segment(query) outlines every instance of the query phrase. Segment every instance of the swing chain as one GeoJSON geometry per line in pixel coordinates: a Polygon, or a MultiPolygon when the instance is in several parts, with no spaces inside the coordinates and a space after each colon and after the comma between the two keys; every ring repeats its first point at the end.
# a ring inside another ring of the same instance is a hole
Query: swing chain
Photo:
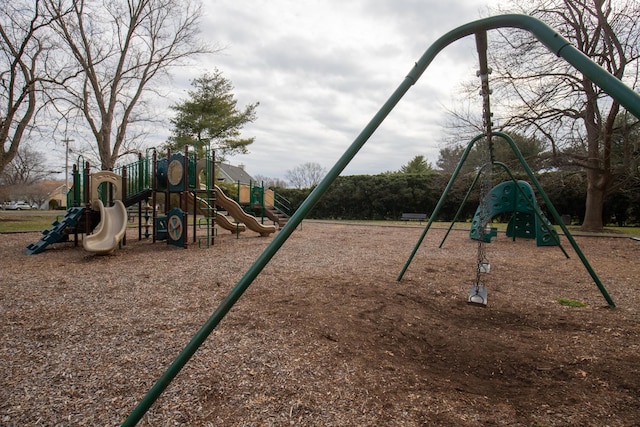
{"type": "Polygon", "coordinates": [[[493,153],[492,132],[492,114],[490,108],[490,95],[492,91],[489,87],[489,76],[491,69],[487,66],[486,47],[486,33],[479,33],[476,38],[480,62],[480,68],[476,74],[480,77],[481,85],[481,89],[480,94],[483,99],[483,107],[482,111],[484,132],[485,133],[484,146],[480,147],[483,154],[483,166],[482,168],[483,178],[480,183],[480,192],[479,201],[480,205],[479,218],[480,223],[477,255],[476,276],[474,286],[477,295],[484,286],[482,275],[484,273],[488,273],[489,265],[486,255],[486,237],[490,238],[490,201],[488,196],[489,192],[492,187],[492,173],[494,157],[493,153]]]}

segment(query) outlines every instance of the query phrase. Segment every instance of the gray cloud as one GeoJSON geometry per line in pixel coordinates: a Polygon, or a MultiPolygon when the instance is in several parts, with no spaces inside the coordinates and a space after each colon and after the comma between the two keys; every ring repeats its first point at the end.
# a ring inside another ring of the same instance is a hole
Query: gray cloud
{"type": "MultiPolygon", "coordinates": [[[[260,102],[257,121],[245,127],[244,135],[257,137],[248,154],[231,159],[232,163],[244,163],[251,174],[283,178],[286,171],[306,162],[316,162],[327,168],[332,166],[401,82],[414,63],[437,38],[453,28],[478,18],[485,1],[470,2],[462,0],[444,2],[429,0],[306,1],[276,0],[246,3],[229,0],[217,0],[206,3],[207,11],[202,34],[211,41],[226,47],[223,51],[196,64],[176,82],[187,89],[189,80],[216,66],[232,82],[239,105],[260,102]]],[[[397,169],[416,155],[424,155],[435,163],[442,138],[443,106],[449,103],[460,78],[473,78],[476,66],[473,40],[458,43],[439,56],[344,172],[373,174],[397,169]]]]}

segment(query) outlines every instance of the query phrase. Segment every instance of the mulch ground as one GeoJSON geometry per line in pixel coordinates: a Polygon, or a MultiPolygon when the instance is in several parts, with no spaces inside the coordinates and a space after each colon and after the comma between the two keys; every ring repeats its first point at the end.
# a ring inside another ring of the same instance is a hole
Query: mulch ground
{"type": "MultiPolygon", "coordinates": [[[[490,304],[485,309],[465,303],[475,275],[476,245],[464,231],[454,231],[439,250],[444,230],[431,230],[400,283],[395,281],[422,230],[421,226],[368,226],[304,221],[145,416],[139,425],[310,426],[640,426],[640,242],[624,237],[575,237],[618,308],[610,308],[570,245],[563,239],[570,260],[556,247],[536,247],[535,242],[521,239],[514,242],[502,234],[486,248],[492,271],[486,276],[490,304]],[[557,303],[560,298],[584,302],[587,307],[568,307],[557,303]]],[[[95,256],[70,243],[59,244],[39,255],[23,255],[24,246],[37,240],[40,233],[0,235],[0,339],[0,426],[112,426],[121,424],[273,238],[246,232],[239,238],[222,231],[211,249],[181,249],[137,239],[137,231],[129,230],[127,246],[108,256],[95,256]]]]}

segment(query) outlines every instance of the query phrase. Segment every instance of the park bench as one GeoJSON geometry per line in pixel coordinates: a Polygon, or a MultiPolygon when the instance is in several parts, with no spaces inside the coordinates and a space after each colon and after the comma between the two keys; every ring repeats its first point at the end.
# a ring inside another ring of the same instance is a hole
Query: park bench
{"type": "Polygon", "coordinates": [[[401,220],[404,221],[419,221],[421,222],[427,219],[427,214],[423,213],[402,213],[401,220]]]}

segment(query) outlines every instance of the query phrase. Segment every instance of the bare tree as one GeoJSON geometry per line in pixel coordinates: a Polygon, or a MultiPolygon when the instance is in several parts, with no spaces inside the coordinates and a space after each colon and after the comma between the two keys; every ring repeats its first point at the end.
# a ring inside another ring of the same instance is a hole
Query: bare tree
{"type": "Polygon", "coordinates": [[[23,144],[14,158],[5,168],[0,176],[0,180],[2,184],[11,186],[16,185],[30,185],[41,181],[53,173],[45,166],[45,156],[40,152],[34,150],[28,147],[23,144]]]}
{"type": "Polygon", "coordinates": [[[8,164],[0,175],[0,185],[2,198],[13,200],[24,200],[32,204],[42,205],[53,189],[61,184],[59,181],[46,180],[54,173],[58,173],[58,171],[52,171],[46,167],[44,154],[31,148],[23,143],[20,147],[14,159],[8,164]]]}
{"type": "Polygon", "coordinates": [[[310,188],[317,185],[327,173],[326,169],[319,164],[314,162],[309,162],[300,165],[291,170],[286,171],[285,177],[291,184],[294,188],[310,188]]]}
{"type": "Polygon", "coordinates": [[[150,116],[145,113],[145,93],[154,91],[153,82],[166,75],[171,67],[183,64],[186,59],[200,53],[210,52],[209,48],[198,40],[199,20],[202,14],[200,3],[195,0],[108,0],[101,2],[93,2],[82,0],[44,0],[51,15],[60,16],[54,27],[66,46],[68,73],[77,77],[63,85],[64,100],[74,108],[81,112],[94,138],[102,169],[112,169],[119,156],[130,151],[127,143],[134,139],[129,131],[132,124],[150,120],[150,116]]]}
{"type": "Polygon", "coordinates": [[[41,1],[14,0],[2,2],[0,9],[0,173],[15,158],[23,138],[32,124],[38,108],[39,91],[44,80],[44,59],[51,46],[46,31],[51,21],[43,16],[41,1]]]}
{"type": "Polygon", "coordinates": [[[254,178],[258,183],[262,183],[265,187],[270,188],[287,188],[287,182],[280,178],[273,178],[261,175],[255,175],[254,178]]]}
{"type": "MultiPolygon", "coordinates": [[[[495,93],[492,100],[504,100],[510,118],[502,125],[515,128],[548,141],[556,157],[564,156],[571,164],[585,168],[588,182],[585,215],[582,228],[586,230],[601,230],[603,226],[602,214],[605,197],[614,179],[617,166],[612,160],[612,144],[617,131],[618,116],[621,112],[620,105],[586,77],[563,61],[559,60],[528,34],[517,30],[500,31],[501,37],[492,43],[492,62],[495,93]]],[[[535,16],[557,30],[577,48],[613,75],[635,88],[638,82],[638,60],[640,51],[640,3],[633,0],[540,0],[532,1],[516,0],[513,11],[535,16]]]]}

